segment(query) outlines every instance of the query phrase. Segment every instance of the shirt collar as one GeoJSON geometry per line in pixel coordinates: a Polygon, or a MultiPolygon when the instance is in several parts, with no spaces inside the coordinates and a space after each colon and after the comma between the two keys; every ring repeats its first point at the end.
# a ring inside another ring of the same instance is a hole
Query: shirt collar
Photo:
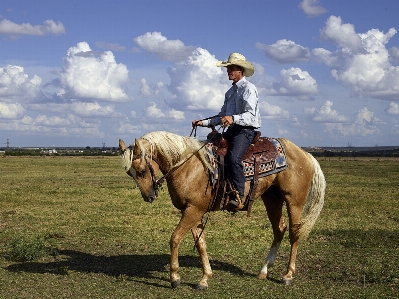
{"type": "Polygon", "coordinates": [[[232,85],[237,87],[238,88],[239,88],[247,81],[245,77],[242,77],[239,81],[235,83],[233,81],[232,85]]]}

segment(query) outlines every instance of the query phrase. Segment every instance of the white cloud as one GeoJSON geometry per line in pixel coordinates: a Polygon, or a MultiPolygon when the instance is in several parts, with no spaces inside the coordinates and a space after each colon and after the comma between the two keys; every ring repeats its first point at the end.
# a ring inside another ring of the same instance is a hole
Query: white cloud
{"type": "Polygon", "coordinates": [[[301,8],[305,13],[308,17],[314,17],[318,16],[327,12],[327,10],[323,7],[319,5],[318,6],[319,0],[304,0],[299,4],[299,8],[301,8]]]}
{"type": "Polygon", "coordinates": [[[374,112],[370,111],[366,106],[358,111],[357,116],[356,114],[355,124],[364,124],[365,122],[369,123],[373,121],[378,123],[379,119],[374,117],[374,112]]]}
{"type": "Polygon", "coordinates": [[[183,42],[179,40],[169,40],[161,34],[161,32],[148,32],[143,35],[136,37],[134,40],[138,46],[142,48],[145,51],[156,56],[161,59],[174,62],[184,61],[191,53],[195,48],[194,46],[185,46],[183,42]]]}
{"type": "Polygon", "coordinates": [[[141,84],[140,93],[142,96],[147,97],[151,96],[151,90],[145,78],[142,78],[141,80],[141,84]]]}
{"type": "Polygon", "coordinates": [[[40,96],[40,86],[42,81],[41,78],[36,75],[35,74],[31,80],[28,76],[24,71],[24,67],[13,65],[8,65],[0,69],[0,101],[13,103],[18,102],[31,102],[37,99],[38,96],[40,96]]]}
{"type": "Polygon", "coordinates": [[[165,87],[165,84],[164,83],[160,81],[161,82],[157,82],[155,85],[154,89],[154,93],[157,95],[162,93],[165,87]]]}
{"type": "Polygon", "coordinates": [[[165,111],[160,110],[162,109],[157,108],[157,106],[155,103],[151,102],[150,104],[151,105],[146,108],[145,113],[145,117],[147,120],[147,124],[150,117],[152,123],[153,122],[157,122],[160,120],[159,119],[171,121],[180,121],[185,120],[184,112],[183,111],[179,111],[172,108],[172,109],[165,111]]]}
{"type": "Polygon", "coordinates": [[[106,50],[118,52],[119,51],[121,52],[126,51],[126,47],[124,46],[122,46],[116,43],[108,43],[99,41],[94,44],[99,48],[106,50]]]}
{"type": "Polygon", "coordinates": [[[68,99],[90,99],[114,102],[120,102],[130,100],[125,90],[125,86],[128,81],[128,70],[125,65],[116,63],[113,53],[109,51],[103,52],[99,56],[95,56],[90,47],[86,42],[80,42],[74,47],[69,48],[67,55],[64,59],[64,64],[63,69],[60,74],[60,83],[62,88],[58,91],[58,96],[68,99]]]}
{"type": "Polygon", "coordinates": [[[365,108],[360,109],[354,117],[352,122],[348,124],[338,123],[327,123],[327,131],[338,131],[341,135],[345,137],[352,136],[356,137],[359,136],[369,136],[376,135],[380,133],[380,131],[376,125],[376,124],[380,123],[380,120],[374,116],[374,112],[368,110],[366,106],[365,108]]]}
{"type": "Polygon", "coordinates": [[[395,115],[399,115],[399,104],[392,102],[391,101],[389,105],[385,110],[387,114],[395,115]]]}
{"type": "Polygon", "coordinates": [[[286,63],[290,63],[300,61],[307,61],[310,57],[310,53],[309,49],[297,44],[290,40],[283,39],[278,41],[274,44],[270,45],[265,45],[260,43],[256,43],[256,47],[262,51],[267,57],[276,62],[282,64],[286,63]]]}
{"type": "Polygon", "coordinates": [[[102,106],[98,103],[96,102],[90,103],[84,102],[74,101],[70,104],[68,104],[69,107],[71,112],[72,112],[76,115],[82,117],[120,117],[123,115],[120,113],[115,112],[115,110],[114,106],[110,105],[102,106]]]}
{"type": "Polygon", "coordinates": [[[399,62],[399,47],[393,47],[389,49],[390,60],[393,62],[399,62]]]}
{"type": "Polygon", "coordinates": [[[341,52],[332,52],[323,48],[316,48],[311,51],[313,52],[315,60],[321,63],[324,63],[331,68],[337,67],[341,67],[345,63],[345,59],[344,54],[343,56],[341,52]]]}
{"type": "Polygon", "coordinates": [[[300,97],[300,99],[307,100],[313,99],[312,96],[318,93],[318,89],[316,80],[310,76],[307,71],[303,71],[299,68],[291,68],[287,70],[281,70],[280,75],[275,81],[270,83],[266,90],[267,95],[280,96],[291,96],[300,97]]]}
{"type": "MultiPolygon", "coordinates": [[[[132,136],[130,135],[137,133],[141,133],[141,127],[136,125],[133,125],[129,123],[124,122],[120,122],[118,125],[114,126],[114,130],[117,134],[126,135],[130,137],[132,136]]],[[[126,141],[129,142],[131,141],[126,141]]]]}
{"type": "Polygon", "coordinates": [[[65,29],[63,24],[61,22],[57,22],[57,23],[52,20],[47,20],[43,22],[43,25],[32,25],[29,23],[17,24],[6,19],[0,20],[0,34],[9,35],[14,37],[24,35],[34,35],[41,36],[49,34],[59,35],[65,33],[65,29]]]}
{"type": "Polygon", "coordinates": [[[165,117],[165,114],[158,108],[157,108],[155,103],[149,103],[151,104],[146,110],[146,117],[153,118],[158,118],[165,117]]]}
{"type": "Polygon", "coordinates": [[[182,111],[178,111],[172,108],[172,109],[167,112],[167,115],[171,118],[178,120],[185,120],[184,112],[182,111]]]}
{"type": "Polygon", "coordinates": [[[45,134],[48,136],[70,136],[74,137],[77,136],[84,137],[86,136],[91,138],[96,137],[101,138],[105,135],[99,129],[100,125],[99,121],[89,123],[78,117],[71,114],[67,115],[65,118],[57,116],[53,116],[49,117],[41,114],[34,118],[26,116],[19,120],[14,120],[10,122],[0,122],[0,130],[15,131],[22,131],[26,133],[34,133],[45,134]]]}
{"type": "Polygon", "coordinates": [[[9,104],[0,102],[0,119],[16,119],[22,117],[25,110],[23,106],[18,103],[13,104],[9,104]]]}
{"type": "Polygon", "coordinates": [[[120,113],[115,111],[115,107],[113,105],[109,105],[101,106],[97,101],[91,102],[82,102],[75,100],[71,100],[71,103],[54,103],[36,104],[32,104],[26,105],[26,108],[31,111],[47,112],[51,113],[55,113],[59,114],[64,115],[71,113],[79,117],[90,118],[94,118],[98,117],[105,118],[109,118],[124,117],[124,115],[120,113]]]}
{"type": "Polygon", "coordinates": [[[326,20],[326,26],[321,31],[321,37],[327,40],[332,41],[337,44],[341,47],[350,49],[351,51],[355,51],[357,52],[362,50],[362,42],[360,36],[355,32],[355,28],[353,24],[348,24],[350,23],[343,24],[341,17],[331,16],[326,20]]]}
{"type": "Polygon", "coordinates": [[[228,83],[225,84],[220,82],[226,81],[225,73],[221,70],[223,69],[216,66],[217,59],[205,49],[197,48],[184,62],[175,64],[173,68],[167,69],[171,80],[168,89],[172,93],[172,98],[167,100],[169,106],[178,110],[189,110],[193,111],[210,110],[220,110],[224,101],[224,95],[229,87],[228,83]]]}
{"type": "Polygon", "coordinates": [[[319,60],[323,62],[331,68],[331,74],[334,79],[346,86],[351,88],[353,97],[369,97],[386,100],[399,101],[399,67],[392,66],[390,62],[390,56],[385,46],[388,42],[396,33],[396,29],[392,28],[385,34],[377,29],[372,29],[365,33],[356,34],[353,24],[343,24],[340,17],[331,16],[326,22],[326,26],[322,31],[322,36],[327,39],[335,43],[339,47],[337,51],[333,52],[323,49],[314,49],[313,53],[319,60]]]}
{"type": "Polygon", "coordinates": [[[333,102],[329,101],[326,101],[319,109],[313,108],[305,108],[304,110],[306,114],[310,116],[312,121],[316,122],[331,123],[340,123],[349,121],[345,116],[341,115],[335,110],[334,111],[331,107],[333,106],[333,102]]]}
{"type": "Polygon", "coordinates": [[[262,101],[259,105],[261,117],[265,119],[288,119],[290,116],[289,112],[281,108],[281,107],[269,104],[268,102],[262,101]]]}
{"type": "Polygon", "coordinates": [[[36,126],[56,127],[62,127],[69,126],[71,123],[70,119],[62,118],[58,116],[47,117],[46,115],[40,115],[36,117],[35,122],[34,122],[36,126]]]}

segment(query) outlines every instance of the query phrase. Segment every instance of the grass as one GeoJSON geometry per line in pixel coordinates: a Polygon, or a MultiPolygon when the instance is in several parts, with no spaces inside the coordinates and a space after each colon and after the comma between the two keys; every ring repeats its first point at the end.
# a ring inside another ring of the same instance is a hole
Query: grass
{"type": "Polygon", "coordinates": [[[182,283],[178,289],[172,290],[169,283],[169,237],[180,217],[179,212],[173,207],[165,189],[153,204],[144,203],[130,178],[122,171],[118,157],[0,157],[0,298],[181,298],[187,296],[193,298],[399,298],[399,275],[397,269],[399,262],[399,159],[320,159],[327,181],[326,202],[320,217],[308,240],[300,244],[297,262],[297,273],[293,285],[287,287],[278,283],[284,273],[289,257],[288,235],[283,241],[275,266],[271,270],[269,280],[259,281],[256,276],[272,240],[271,228],[260,200],[256,200],[250,219],[243,212],[232,216],[223,212],[211,213],[206,230],[208,249],[214,273],[206,292],[197,292],[192,288],[201,278],[201,266],[190,235],[183,240],[180,249],[180,259],[182,283]]]}
{"type": "Polygon", "coordinates": [[[20,262],[28,262],[37,260],[46,256],[50,254],[56,254],[56,250],[48,246],[46,239],[42,236],[31,236],[27,237],[26,235],[16,235],[12,240],[9,247],[8,254],[8,258],[13,261],[20,262]]]}

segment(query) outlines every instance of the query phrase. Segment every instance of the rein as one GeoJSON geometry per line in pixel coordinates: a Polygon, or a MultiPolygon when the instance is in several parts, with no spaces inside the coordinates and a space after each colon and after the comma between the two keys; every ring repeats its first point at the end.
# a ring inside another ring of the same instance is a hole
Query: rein
{"type": "MultiPolygon", "coordinates": [[[[155,190],[159,190],[158,189],[169,175],[171,174],[190,159],[204,147],[206,146],[206,143],[204,143],[200,148],[192,153],[187,159],[176,166],[172,167],[168,172],[159,179],[155,181],[154,186],[155,190]]],[[[196,132],[197,126],[193,126],[192,130],[189,136],[191,138],[194,131],[194,136],[192,137],[196,137],[196,132]]],[[[218,114],[216,115],[199,120],[200,121],[211,119],[215,117],[220,116],[218,114]]]]}
{"type": "Polygon", "coordinates": [[[202,119],[203,120],[198,120],[195,126],[193,126],[192,130],[189,137],[191,137],[194,131],[194,136],[192,137],[196,137],[197,124],[199,121],[208,120],[219,116],[219,114],[216,115],[202,119]]]}
{"type": "MultiPolygon", "coordinates": [[[[190,159],[203,148],[207,145],[206,144],[205,142],[200,148],[195,151],[185,160],[176,166],[172,167],[168,172],[159,179],[155,181],[154,187],[157,188],[154,190],[158,190],[158,189],[162,184],[167,177],[175,171],[181,166],[185,163],[190,159]]],[[[191,137],[192,133],[193,133],[194,127],[193,128],[193,129],[189,137],[191,137]]],[[[215,117],[215,116],[212,117],[204,119],[203,120],[209,119],[215,117]]],[[[196,137],[196,130],[195,128],[195,133],[194,137],[196,137]]],[[[155,159],[154,161],[156,162],[155,159]]],[[[212,138],[214,138],[213,136],[212,138]]]]}
{"type": "MultiPolygon", "coordinates": [[[[146,164],[150,171],[152,179],[153,188],[154,192],[158,193],[158,191],[161,186],[168,176],[170,175],[190,159],[203,148],[207,145],[206,144],[205,142],[200,148],[195,151],[187,158],[183,162],[179,163],[175,166],[174,166],[164,175],[160,178],[156,180],[156,175],[154,170],[150,163],[148,162],[147,157],[154,161],[156,163],[160,166],[160,163],[151,155],[145,154],[144,156],[145,158],[146,164]]],[[[144,155],[138,154],[140,155],[131,155],[130,164],[131,165],[134,159],[135,160],[140,158],[144,155]]],[[[194,137],[196,137],[196,127],[198,126],[194,126],[189,137],[191,137],[194,130],[194,137]]],[[[215,115],[201,120],[207,120],[218,116],[220,115],[215,115]]],[[[130,151],[132,152],[134,150],[129,146],[130,151]]],[[[214,135],[211,139],[211,141],[214,137],[214,135]]],[[[220,128],[217,130],[220,130],[221,126],[220,128]]]]}

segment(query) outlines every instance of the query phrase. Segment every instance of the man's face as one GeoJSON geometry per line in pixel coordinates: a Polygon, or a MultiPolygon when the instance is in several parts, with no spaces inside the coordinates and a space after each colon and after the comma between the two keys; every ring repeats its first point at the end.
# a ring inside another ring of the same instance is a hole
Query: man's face
{"type": "Polygon", "coordinates": [[[236,65],[230,65],[228,66],[227,67],[227,72],[229,79],[236,83],[237,82],[243,77],[242,71],[241,67],[240,67],[236,65]]]}

